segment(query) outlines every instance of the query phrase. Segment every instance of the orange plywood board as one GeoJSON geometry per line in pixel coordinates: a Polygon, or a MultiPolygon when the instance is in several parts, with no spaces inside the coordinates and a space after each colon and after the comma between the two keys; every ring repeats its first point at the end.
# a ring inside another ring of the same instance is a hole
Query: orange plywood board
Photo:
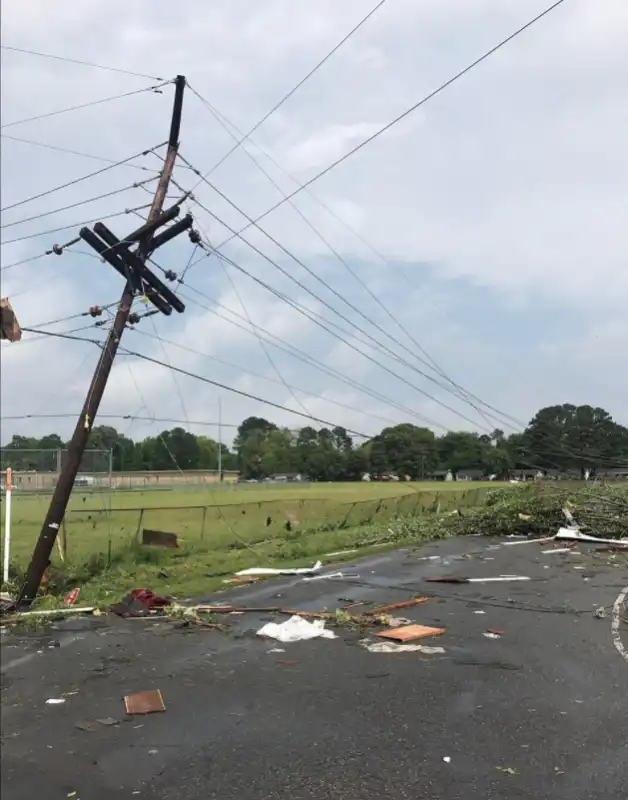
{"type": "Polygon", "coordinates": [[[445,628],[437,628],[416,624],[412,624],[399,627],[377,633],[379,637],[390,639],[401,642],[411,641],[429,637],[439,635],[445,632],[445,628]]]}
{"type": "Polygon", "coordinates": [[[132,715],[141,715],[166,711],[162,695],[160,690],[151,690],[123,697],[127,714],[132,715]]]}

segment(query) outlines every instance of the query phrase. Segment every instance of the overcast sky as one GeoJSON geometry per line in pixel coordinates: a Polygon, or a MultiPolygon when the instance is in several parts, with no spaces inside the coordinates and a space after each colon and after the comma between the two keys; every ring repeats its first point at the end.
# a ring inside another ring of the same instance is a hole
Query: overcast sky
{"type": "MultiPolygon", "coordinates": [[[[299,304],[337,335],[332,335],[243,274],[214,257],[201,259],[185,236],[162,249],[156,261],[180,274],[193,257],[181,292],[188,305],[185,314],[145,319],[122,339],[125,347],[285,406],[274,409],[127,355],[117,361],[100,412],[216,423],[219,397],[226,425],[254,413],[294,428],[305,423],[287,409],[301,410],[369,436],[391,422],[429,420],[437,429],[489,428],[497,424],[454,395],[459,391],[419,359],[435,362],[454,383],[524,423],[542,405],[566,402],[600,405],[628,425],[628,148],[628,4],[623,0],[569,0],[436,97],[296,196],[276,210],[259,223],[285,250],[253,227],[242,235],[270,260],[239,240],[223,249],[240,266],[299,304]],[[312,357],[336,376],[285,352],[292,347],[312,357]],[[261,343],[247,322],[278,339],[261,343]]],[[[2,44],[149,74],[154,80],[2,50],[2,209],[2,237],[2,263],[2,296],[9,295],[23,326],[38,325],[116,301],[122,289],[120,277],[83,246],[11,267],[75,236],[80,224],[150,203],[154,177],[160,161],[151,153],[28,203],[19,202],[96,171],[115,162],[152,148],[167,139],[173,95],[172,85],[17,125],[13,122],[149,87],[183,73],[187,78],[180,152],[195,168],[206,174],[235,143],[192,89],[240,131],[247,131],[293,88],[375,5],[375,0],[225,0],[166,3],[93,0],[89,3],[8,0],[3,4],[2,44]]],[[[211,182],[248,216],[256,218],[315,175],[542,10],[549,0],[389,0],[210,177],[211,182]]],[[[67,413],[67,419],[2,420],[2,444],[15,433],[37,436],[54,431],[69,437],[98,355],[93,344],[26,335],[20,344],[2,344],[2,416],[67,413]]],[[[248,219],[202,182],[194,196],[224,223],[239,231],[248,219]]],[[[220,221],[192,202],[198,227],[215,246],[231,235],[220,221]]],[[[173,425],[106,419],[136,439],[173,425]]],[[[121,214],[107,223],[119,236],[140,224],[136,213],[121,214]]],[[[181,188],[192,189],[198,178],[180,162],[174,177],[181,188]]],[[[69,331],[92,322],[82,317],[48,326],[46,330],[69,331]]],[[[102,332],[88,329],[76,335],[102,339],[102,332]]],[[[191,430],[216,435],[215,428],[190,425],[191,430]]]]}

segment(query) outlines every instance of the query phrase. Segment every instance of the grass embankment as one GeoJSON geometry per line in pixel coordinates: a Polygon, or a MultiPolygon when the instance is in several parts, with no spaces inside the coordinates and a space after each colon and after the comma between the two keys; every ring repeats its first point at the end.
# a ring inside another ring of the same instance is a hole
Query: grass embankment
{"type": "MultiPolygon", "coordinates": [[[[305,487],[298,486],[163,492],[113,492],[109,495],[75,492],[66,518],[67,554],[63,564],[56,548],[50,573],[52,589],[58,597],[74,586],[81,587],[81,602],[109,603],[131,588],[149,587],[160,593],[183,597],[205,595],[225,586],[224,579],[239,569],[256,565],[303,565],[324,554],[381,542],[391,521],[408,518],[425,518],[423,538],[429,538],[430,525],[440,514],[481,505],[488,488],[495,488],[495,484],[459,484],[358,483],[352,484],[315,484],[305,487]],[[173,551],[138,546],[138,532],[144,527],[177,533],[180,547],[173,551]]],[[[12,537],[12,565],[17,575],[25,569],[50,498],[14,494],[12,537]]]]}

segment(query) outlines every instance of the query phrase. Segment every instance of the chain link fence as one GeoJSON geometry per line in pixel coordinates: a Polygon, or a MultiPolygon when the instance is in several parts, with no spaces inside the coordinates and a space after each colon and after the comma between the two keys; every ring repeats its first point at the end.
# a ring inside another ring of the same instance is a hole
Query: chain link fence
{"type": "MultiPolygon", "coordinates": [[[[117,496],[115,492],[75,492],[72,503],[61,526],[52,559],[53,563],[78,565],[94,563],[106,566],[125,558],[134,545],[140,543],[145,529],[177,534],[180,553],[229,551],[234,549],[251,548],[266,542],[285,542],[294,553],[308,537],[325,531],[341,533],[349,529],[381,523],[403,516],[443,513],[481,504],[487,487],[450,490],[420,490],[400,495],[347,502],[342,496],[304,497],[290,496],[249,500],[246,492],[232,502],[210,502],[173,505],[145,503],[146,495],[137,495],[138,505],[133,504],[134,495],[117,496]]],[[[11,562],[14,572],[24,570],[30,558],[51,498],[43,493],[16,493],[13,509],[11,562]]]]}
{"type": "MultiPolygon", "coordinates": [[[[10,467],[13,474],[13,487],[18,492],[52,492],[68,456],[68,450],[63,448],[37,449],[0,448],[0,468],[3,473],[10,467]]],[[[87,449],[83,455],[76,483],[78,487],[107,490],[111,487],[112,450],[87,449]]]]}

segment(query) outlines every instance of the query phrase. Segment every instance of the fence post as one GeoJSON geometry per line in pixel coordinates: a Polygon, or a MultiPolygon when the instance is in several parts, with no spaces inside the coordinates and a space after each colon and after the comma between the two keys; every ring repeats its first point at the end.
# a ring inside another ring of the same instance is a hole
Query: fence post
{"type": "Polygon", "coordinates": [[[202,513],[201,529],[200,536],[201,541],[205,540],[204,539],[204,537],[206,518],[207,510],[207,506],[203,506],[202,513]]]}
{"type": "Polygon", "coordinates": [[[139,515],[136,534],[136,539],[139,544],[141,542],[140,537],[144,513],[145,508],[142,508],[139,515]]]}

